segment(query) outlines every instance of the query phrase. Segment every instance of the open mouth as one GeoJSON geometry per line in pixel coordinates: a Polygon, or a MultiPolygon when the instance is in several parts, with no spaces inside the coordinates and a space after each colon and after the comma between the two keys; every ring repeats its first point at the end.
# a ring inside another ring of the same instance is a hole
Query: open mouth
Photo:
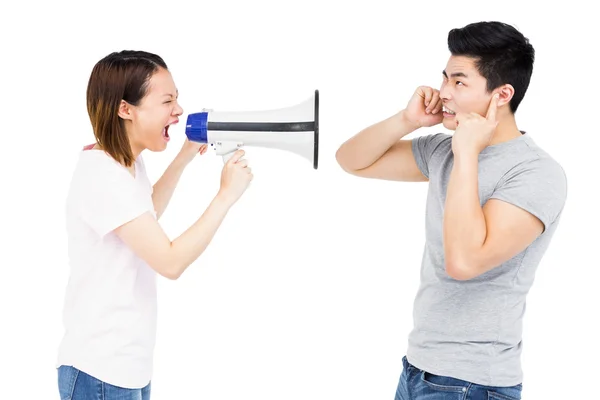
{"type": "Polygon", "coordinates": [[[444,116],[448,117],[455,116],[456,114],[456,113],[445,106],[443,106],[443,112],[444,116]]]}
{"type": "Polygon", "coordinates": [[[171,125],[168,125],[164,127],[162,133],[163,139],[168,142],[170,139],[170,137],[168,133],[169,127],[171,125]]]}
{"type": "Polygon", "coordinates": [[[162,135],[163,139],[168,142],[170,139],[169,132],[168,134],[169,128],[170,126],[178,123],[179,121],[180,120],[176,119],[175,120],[169,123],[163,128],[162,135]]]}

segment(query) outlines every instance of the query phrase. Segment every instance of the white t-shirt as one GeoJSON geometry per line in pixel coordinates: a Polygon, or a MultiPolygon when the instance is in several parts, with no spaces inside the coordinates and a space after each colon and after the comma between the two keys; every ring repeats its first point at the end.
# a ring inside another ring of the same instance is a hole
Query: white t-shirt
{"type": "Polygon", "coordinates": [[[124,167],[103,151],[84,148],[76,165],[67,199],[66,210],[66,223],[68,238],[68,252],[70,263],[70,275],[67,287],[63,315],[65,333],[59,348],[57,366],[63,365],[72,366],[109,384],[126,388],[140,388],[146,386],[151,380],[156,327],[156,273],[112,232],[116,228],[148,211],[156,218],[152,200],[152,190],[141,155],[135,161],[135,177],[124,167]]]}

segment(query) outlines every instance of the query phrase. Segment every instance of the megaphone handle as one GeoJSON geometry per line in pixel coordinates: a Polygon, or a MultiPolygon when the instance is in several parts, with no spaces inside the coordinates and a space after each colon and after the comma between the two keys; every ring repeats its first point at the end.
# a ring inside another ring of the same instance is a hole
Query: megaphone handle
{"type": "Polygon", "coordinates": [[[234,154],[235,152],[234,150],[233,152],[227,153],[222,156],[224,164],[228,162],[234,154]]]}

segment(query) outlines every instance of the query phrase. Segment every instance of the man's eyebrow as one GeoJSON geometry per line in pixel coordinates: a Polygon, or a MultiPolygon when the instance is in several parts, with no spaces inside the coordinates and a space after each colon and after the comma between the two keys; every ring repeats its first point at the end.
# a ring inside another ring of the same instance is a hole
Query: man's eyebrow
{"type": "MultiPolygon", "coordinates": [[[[457,77],[461,77],[468,78],[468,76],[462,72],[458,72],[456,73],[452,73],[451,76],[452,78],[457,77]]],[[[445,70],[442,71],[444,72],[442,72],[445,77],[448,78],[447,74],[445,70]]]]}
{"type": "MultiPolygon", "coordinates": [[[[173,95],[169,93],[167,93],[162,96],[168,96],[173,97],[173,95]]],[[[176,91],[176,95],[177,95],[179,94],[178,89],[176,91]]]]}

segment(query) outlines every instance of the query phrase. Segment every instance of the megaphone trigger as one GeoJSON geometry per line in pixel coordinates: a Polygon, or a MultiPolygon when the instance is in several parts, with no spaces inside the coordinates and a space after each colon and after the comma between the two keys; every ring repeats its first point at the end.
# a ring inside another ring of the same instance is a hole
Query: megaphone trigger
{"type": "Polygon", "coordinates": [[[216,154],[223,157],[223,162],[226,163],[233,155],[237,150],[241,148],[243,144],[238,142],[224,142],[220,141],[215,143],[215,150],[216,154]]]}
{"type": "Polygon", "coordinates": [[[235,152],[231,152],[231,153],[226,154],[222,156],[223,160],[224,165],[225,164],[233,157],[234,153],[235,152]]]}

